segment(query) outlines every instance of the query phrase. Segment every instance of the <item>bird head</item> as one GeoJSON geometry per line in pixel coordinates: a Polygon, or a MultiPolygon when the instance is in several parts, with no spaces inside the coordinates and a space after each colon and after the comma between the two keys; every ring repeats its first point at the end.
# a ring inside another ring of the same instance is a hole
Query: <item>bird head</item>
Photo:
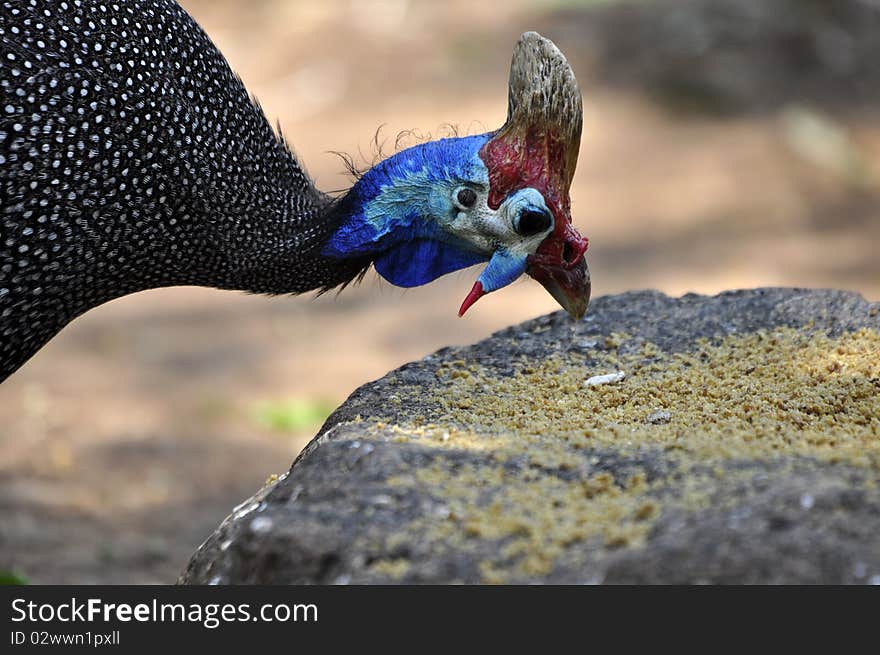
{"type": "Polygon", "coordinates": [[[508,285],[525,273],[541,283],[570,315],[579,319],[586,310],[590,293],[590,279],[584,255],[589,242],[572,227],[569,191],[577,160],[582,122],[581,96],[572,69],[554,43],[530,31],[521,36],[515,48],[511,66],[507,123],[500,129],[487,134],[437,140],[405,149],[368,170],[336,206],[344,218],[325,246],[324,254],[333,257],[369,257],[380,276],[397,286],[410,287],[425,284],[446,273],[480,263],[488,262],[461,306],[459,316],[484,295],[508,285]]]}

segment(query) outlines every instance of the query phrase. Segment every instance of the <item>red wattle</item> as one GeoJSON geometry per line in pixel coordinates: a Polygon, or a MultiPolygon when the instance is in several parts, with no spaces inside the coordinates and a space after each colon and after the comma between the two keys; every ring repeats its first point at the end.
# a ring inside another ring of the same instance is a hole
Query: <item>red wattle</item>
{"type": "Polygon", "coordinates": [[[458,317],[462,317],[469,308],[486,293],[483,289],[482,285],[480,281],[476,281],[470,292],[464,300],[459,310],[458,317]]]}

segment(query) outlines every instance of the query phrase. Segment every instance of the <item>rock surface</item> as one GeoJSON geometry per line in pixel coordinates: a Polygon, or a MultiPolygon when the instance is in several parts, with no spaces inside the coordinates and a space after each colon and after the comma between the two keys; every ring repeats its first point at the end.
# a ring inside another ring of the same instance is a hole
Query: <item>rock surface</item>
{"type": "Polygon", "coordinates": [[[235,509],[194,555],[180,579],[181,583],[534,583],[880,583],[880,350],[880,307],[852,293],[828,290],[758,289],[709,297],[641,292],[598,298],[583,321],[574,324],[560,312],[504,330],[471,347],[445,349],[360,388],[335,412],[286,474],[235,509]],[[599,375],[609,382],[584,384],[599,375]]]}

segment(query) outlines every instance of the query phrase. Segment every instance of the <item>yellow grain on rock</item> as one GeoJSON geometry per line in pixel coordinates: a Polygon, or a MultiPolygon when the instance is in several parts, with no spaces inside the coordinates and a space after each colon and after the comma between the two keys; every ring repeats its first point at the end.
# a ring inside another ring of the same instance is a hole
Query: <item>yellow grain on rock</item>
{"type": "Polygon", "coordinates": [[[394,580],[398,580],[404,576],[412,566],[408,559],[400,558],[395,558],[393,559],[383,559],[372,563],[369,567],[370,571],[374,573],[387,576],[394,580]]]}
{"type": "Polygon", "coordinates": [[[478,365],[471,366],[470,377],[451,379],[438,399],[451,423],[469,426],[481,432],[550,435],[577,447],[586,437],[591,445],[654,444],[712,457],[762,457],[779,451],[843,460],[856,465],[877,465],[880,452],[880,333],[866,329],[833,339],[821,334],[805,335],[790,328],[727,338],[715,346],[704,340],[696,352],[665,354],[651,344],[644,345],[640,354],[619,357],[612,352],[598,352],[588,372],[578,357],[554,357],[531,365],[529,372],[506,378],[497,378],[478,365]],[[628,374],[621,383],[584,388],[582,382],[590,376],[620,369],[628,374]],[[670,413],[669,422],[658,425],[646,423],[649,416],[659,409],[670,413]],[[465,412],[459,407],[465,397],[469,402],[465,412]]]}
{"type": "Polygon", "coordinates": [[[721,478],[732,475],[721,463],[732,458],[754,460],[798,456],[861,467],[874,482],[880,469],[880,333],[866,329],[836,337],[782,329],[697,343],[695,351],[667,354],[653,344],[643,344],[630,355],[617,354],[629,337],[617,333],[603,340],[609,350],[593,351],[587,367],[583,356],[559,356],[527,363],[516,376],[499,378],[479,365],[458,361],[438,372],[444,385],[434,393],[445,414],[436,426],[392,426],[393,439],[443,449],[477,451],[490,455],[477,464],[456,465],[443,461],[388,480],[392,485],[416,488],[444,500],[446,514],[415,520],[403,532],[421,535],[454,548],[467,548],[470,540],[498,540],[498,551],[479,565],[485,582],[502,582],[514,575],[541,575],[551,571],[560,554],[572,545],[593,540],[612,548],[639,546],[669,501],[690,512],[710,505],[710,492],[721,478]],[[591,470],[584,448],[607,449],[625,453],[660,448],[678,463],[679,478],[648,481],[643,471],[625,480],[591,470]],[[627,377],[618,384],[584,387],[586,377],[622,370],[627,377]],[[672,500],[658,501],[657,490],[673,488],[672,500]],[[658,425],[647,421],[660,410],[668,413],[658,425]]]}

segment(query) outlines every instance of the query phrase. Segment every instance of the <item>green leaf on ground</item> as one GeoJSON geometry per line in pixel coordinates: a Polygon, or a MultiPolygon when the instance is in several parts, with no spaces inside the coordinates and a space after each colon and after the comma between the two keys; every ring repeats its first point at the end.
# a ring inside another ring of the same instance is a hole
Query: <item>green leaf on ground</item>
{"type": "Polygon", "coordinates": [[[262,427],[279,431],[299,431],[318,428],[336,407],[337,403],[325,399],[295,398],[278,401],[268,401],[258,404],[253,413],[255,421],[262,427]]]}
{"type": "Polygon", "coordinates": [[[25,585],[29,583],[26,578],[11,571],[5,570],[0,570],[0,585],[25,585]]]}

